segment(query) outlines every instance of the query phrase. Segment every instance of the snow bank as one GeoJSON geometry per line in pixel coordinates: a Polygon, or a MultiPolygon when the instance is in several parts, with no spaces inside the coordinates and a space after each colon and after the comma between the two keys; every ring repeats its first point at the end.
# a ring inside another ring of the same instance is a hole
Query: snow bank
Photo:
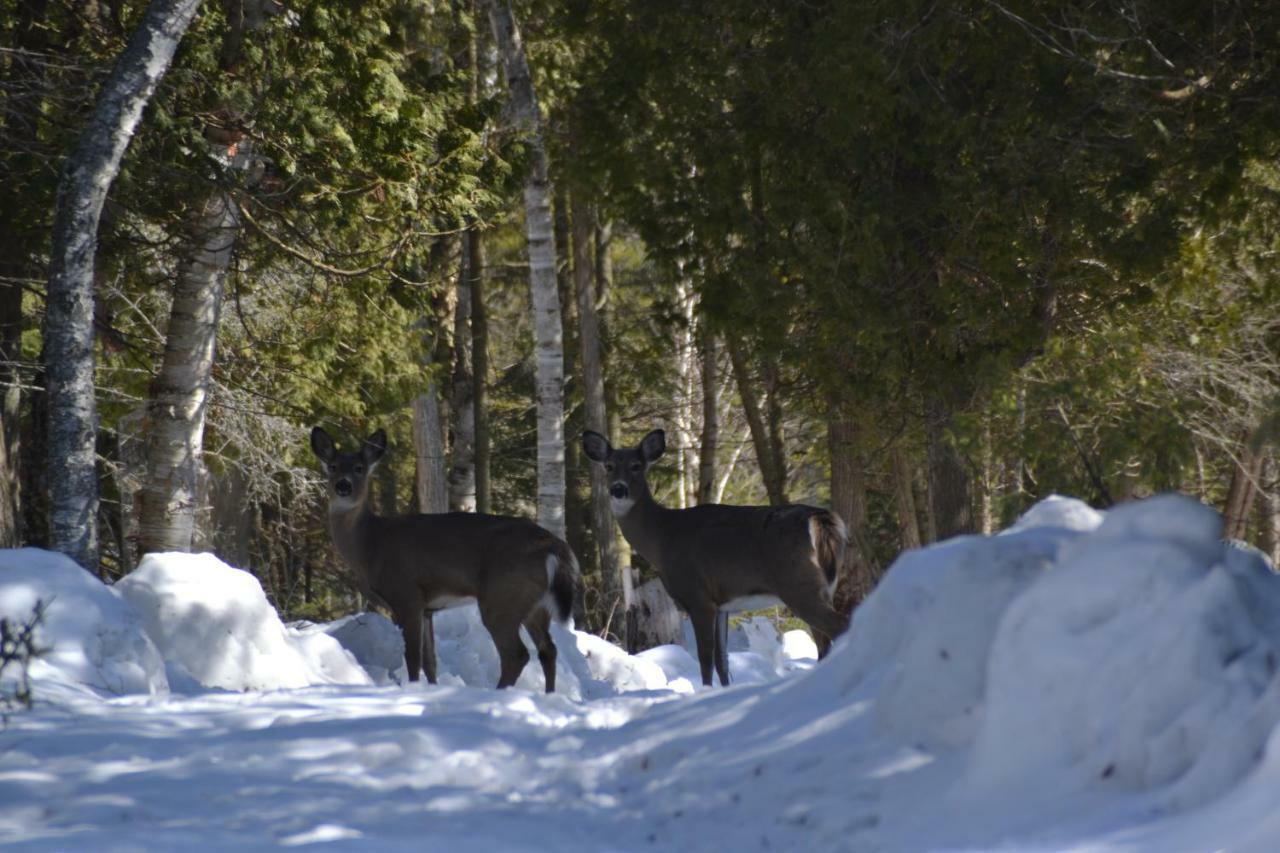
{"type": "Polygon", "coordinates": [[[1054,791],[1094,787],[1164,791],[1164,805],[1175,808],[1202,803],[1242,777],[1257,761],[1280,714],[1280,581],[1258,555],[1221,542],[1221,521],[1215,512],[1188,498],[1165,496],[1114,508],[1096,532],[1066,548],[1055,568],[1009,606],[1000,623],[989,665],[986,710],[964,785],[979,798],[1020,787],[1030,778],[1051,779],[1054,791]]]}
{"type": "Polygon", "coordinates": [[[347,616],[333,622],[320,624],[296,623],[291,626],[303,634],[320,631],[337,640],[360,664],[376,685],[405,684],[407,679],[403,636],[399,629],[390,619],[372,610],[347,616]]]}
{"type": "MultiPolygon", "coordinates": [[[[0,616],[18,624],[28,622],[38,599],[46,605],[43,623],[36,633],[36,642],[46,650],[28,669],[31,680],[39,685],[37,699],[68,692],[81,694],[86,688],[106,695],[167,693],[168,687],[163,659],[148,637],[137,614],[110,588],[65,556],[33,548],[0,550],[0,616]]],[[[15,665],[6,669],[0,690],[6,691],[21,676],[15,665]]]]}
{"type": "Polygon", "coordinates": [[[257,579],[250,573],[228,566],[211,554],[148,554],[135,571],[114,585],[116,590],[140,615],[147,633],[170,665],[205,686],[239,691],[290,688],[321,684],[372,684],[370,677],[337,640],[321,632],[302,632],[286,628],[267,599],[257,579]]]}
{"type": "Polygon", "coordinates": [[[1045,574],[1066,542],[1080,535],[1057,525],[1030,525],[1022,532],[991,538],[970,535],[902,554],[874,591],[856,611],[851,626],[822,670],[841,684],[845,693],[878,694],[873,713],[877,730],[918,748],[956,747],[969,741],[975,732],[984,702],[987,663],[1000,619],[1008,604],[1045,574]]]}

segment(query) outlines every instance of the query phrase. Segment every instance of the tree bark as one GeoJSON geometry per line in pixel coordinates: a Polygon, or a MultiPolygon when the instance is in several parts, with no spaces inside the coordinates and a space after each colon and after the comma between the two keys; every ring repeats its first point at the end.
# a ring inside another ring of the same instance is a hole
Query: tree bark
{"type": "Polygon", "coordinates": [[[471,243],[477,237],[473,229],[462,233],[454,319],[453,349],[454,363],[451,385],[450,413],[452,421],[448,482],[450,510],[472,512],[476,510],[476,427],[474,351],[471,320],[473,309],[472,287],[475,276],[471,269],[473,258],[471,243]]]}
{"type": "Polygon", "coordinates": [[[153,0],[103,88],[91,119],[63,168],[56,202],[46,311],[44,362],[48,399],[50,545],[90,570],[96,568],[98,489],[95,453],[97,414],[94,390],[93,272],[99,221],[107,193],[145,106],[171,62],[180,40],[200,7],[200,0],[153,0]]]}
{"type": "Polygon", "coordinates": [[[927,447],[928,489],[935,535],[939,540],[962,534],[974,532],[974,521],[971,503],[970,475],[949,434],[953,424],[953,411],[950,405],[937,396],[931,396],[925,402],[925,427],[927,447]]]}
{"type": "Polygon", "coordinates": [[[830,407],[827,419],[827,434],[831,467],[831,498],[833,511],[845,521],[849,535],[849,546],[846,550],[835,595],[835,608],[848,615],[857,604],[869,595],[879,580],[881,573],[871,558],[868,547],[868,515],[865,454],[861,445],[858,427],[851,414],[836,403],[830,407]]]}
{"type": "Polygon", "coordinates": [[[700,347],[702,402],[702,427],[700,443],[697,500],[699,504],[711,503],[715,495],[717,473],[716,458],[719,440],[718,345],[714,335],[704,324],[700,331],[700,347]]]}
{"type": "MultiPolygon", "coordinates": [[[[578,311],[579,335],[586,428],[607,435],[608,428],[599,325],[593,279],[594,267],[591,249],[592,223],[591,211],[576,192],[572,204],[573,274],[578,311]]],[[[590,513],[601,573],[601,610],[607,614],[625,614],[622,584],[606,473],[601,465],[590,465],[590,513]]]]}
{"type": "MultiPolygon", "coordinates": [[[[0,548],[12,548],[21,545],[23,531],[21,494],[24,462],[21,451],[23,294],[25,280],[35,276],[30,251],[37,243],[29,223],[22,223],[22,213],[17,204],[0,204],[0,548]]],[[[0,114],[0,138],[36,143],[43,100],[40,90],[45,71],[37,70],[38,80],[20,80],[17,73],[5,73],[4,82],[15,84],[6,94],[0,114]]],[[[6,40],[19,51],[41,52],[48,43],[45,25],[48,0],[21,0],[6,40]]],[[[14,185],[13,176],[6,163],[0,162],[0,185],[14,185]]],[[[8,71],[18,68],[16,60],[9,60],[8,71]]]]}
{"type": "Polygon", "coordinates": [[[731,337],[726,337],[726,345],[737,384],[765,488],[771,505],[782,505],[788,502],[785,490],[785,470],[773,456],[772,445],[760,404],[750,377],[740,345],[731,337]]]}
{"type": "Polygon", "coordinates": [[[1228,539],[1244,539],[1257,490],[1256,486],[1260,479],[1264,454],[1254,449],[1245,436],[1246,440],[1242,444],[1238,458],[1233,461],[1232,478],[1223,511],[1224,525],[1224,537],[1228,539]]]}
{"type": "Polygon", "coordinates": [[[492,510],[490,475],[490,434],[487,385],[489,368],[487,307],[485,300],[485,261],[482,233],[474,227],[468,231],[466,246],[470,256],[468,266],[472,276],[470,293],[472,305],[471,315],[472,349],[474,381],[473,398],[475,440],[474,445],[475,506],[478,513],[488,513],[492,510]]]}
{"type": "Polygon", "coordinates": [[[146,476],[141,489],[137,532],[139,553],[191,550],[199,504],[198,483],[202,467],[202,441],[225,283],[241,224],[235,205],[225,190],[217,188],[194,215],[190,246],[177,276],[161,368],[152,383],[147,406],[146,476]]]}
{"type": "Polygon", "coordinates": [[[1258,546],[1269,558],[1274,566],[1280,565],[1280,501],[1277,497],[1277,468],[1275,458],[1268,452],[1264,451],[1264,459],[1261,469],[1258,508],[1258,546]]]}
{"type": "Polygon", "coordinates": [[[913,492],[913,467],[905,451],[900,447],[895,446],[891,452],[891,464],[894,487],[894,503],[900,526],[901,543],[904,550],[918,548],[922,545],[913,492]]]}
{"type": "Polygon", "coordinates": [[[415,485],[419,511],[423,513],[441,513],[449,510],[446,468],[446,456],[441,425],[438,387],[435,381],[430,380],[425,391],[413,399],[413,431],[416,462],[415,485]]]}
{"type": "Polygon", "coordinates": [[[561,538],[565,535],[565,498],[563,368],[563,350],[561,317],[556,284],[556,261],[551,209],[552,191],[540,111],[522,40],[509,0],[483,0],[502,61],[510,96],[509,109],[514,128],[526,136],[530,149],[530,163],[524,193],[535,343],[535,374],[537,421],[537,522],[561,538]]]}

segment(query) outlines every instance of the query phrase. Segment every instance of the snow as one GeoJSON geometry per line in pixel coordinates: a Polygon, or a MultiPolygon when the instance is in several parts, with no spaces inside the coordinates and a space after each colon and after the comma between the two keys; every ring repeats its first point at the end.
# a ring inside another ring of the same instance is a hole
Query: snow
{"type": "MultiPolygon", "coordinates": [[[[32,665],[29,673],[40,694],[55,696],[80,693],[111,695],[167,693],[168,687],[163,658],[146,634],[138,614],[124,602],[116,592],[102,584],[67,557],[37,549],[0,550],[0,616],[15,624],[26,624],[39,600],[45,605],[43,625],[35,640],[46,650],[32,665]]],[[[18,674],[14,667],[6,668],[0,690],[11,691],[18,674]]]]}
{"type": "Polygon", "coordinates": [[[32,668],[37,708],[12,715],[0,736],[0,843],[28,850],[248,850],[292,848],[407,850],[947,850],[1268,851],[1280,848],[1280,813],[1273,808],[1280,773],[1280,582],[1259,552],[1222,542],[1217,514],[1187,498],[1164,496],[1099,512],[1067,497],[1044,500],[999,536],[963,537],[902,554],[822,663],[804,632],[779,633],[766,618],[740,621],[730,634],[731,688],[703,688],[689,648],[669,645],[631,656],[593,635],[557,629],[559,692],[544,696],[536,662],[511,690],[495,691],[496,652],[470,606],[436,614],[440,685],[405,684],[399,633],[384,617],[366,612],[326,625],[282,625],[252,576],[205,555],[159,555],[114,587],[104,586],[63,558],[35,550],[0,552],[0,616],[22,618],[37,597],[52,601],[41,641],[55,651],[32,668]]]}
{"type": "Polygon", "coordinates": [[[268,601],[259,581],[250,573],[227,565],[210,554],[147,554],[135,571],[118,582],[113,589],[140,615],[148,636],[171,666],[204,686],[240,691],[295,688],[318,684],[369,684],[373,681],[338,641],[322,633],[306,633],[288,629],[268,601]]]}

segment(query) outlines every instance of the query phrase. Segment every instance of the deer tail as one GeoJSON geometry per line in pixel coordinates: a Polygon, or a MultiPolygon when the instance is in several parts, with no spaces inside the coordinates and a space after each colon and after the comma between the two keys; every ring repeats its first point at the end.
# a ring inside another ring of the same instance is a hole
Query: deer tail
{"type": "Polygon", "coordinates": [[[809,530],[812,547],[812,561],[823,573],[829,589],[833,593],[838,580],[840,566],[843,561],[845,550],[848,546],[848,530],[843,520],[833,512],[819,509],[809,517],[809,530]]]}
{"type": "Polygon", "coordinates": [[[548,590],[545,600],[549,611],[560,622],[567,625],[571,620],[574,600],[579,573],[579,566],[575,555],[571,548],[563,541],[556,539],[547,556],[548,590]]]}

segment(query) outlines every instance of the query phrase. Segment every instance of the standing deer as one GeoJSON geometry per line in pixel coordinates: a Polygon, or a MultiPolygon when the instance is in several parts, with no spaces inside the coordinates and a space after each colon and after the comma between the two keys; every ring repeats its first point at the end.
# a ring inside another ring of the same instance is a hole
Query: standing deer
{"type": "Polygon", "coordinates": [[[437,676],[432,613],[476,600],[483,624],[492,637],[501,661],[498,689],[514,684],[531,657],[518,632],[522,623],[533,640],[545,678],[546,693],[554,692],[557,650],[550,634],[551,607],[563,623],[570,617],[578,569],[575,556],[566,543],[528,519],[461,512],[384,517],[374,514],[369,505],[369,477],[386,452],[386,433],[379,428],[356,452],[340,452],[323,428],[312,429],[310,446],[327,468],[330,530],[336,549],[353,572],[362,595],[389,608],[404,637],[409,681],[417,681],[424,663],[428,682],[434,684],[437,676]]]}
{"type": "Polygon", "coordinates": [[[722,686],[730,683],[727,662],[727,613],[783,603],[815,630],[822,657],[829,648],[830,640],[847,629],[848,619],[832,607],[832,594],[848,536],[843,520],[828,510],[802,505],[771,507],[701,505],[685,509],[669,509],[656,502],[647,483],[646,470],[665,452],[665,432],[653,429],[635,449],[614,449],[602,434],[586,430],[582,441],[587,457],[604,466],[608,477],[611,509],[630,545],[655,567],[672,599],[689,615],[694,630],[703,683],[710,686],[713,661],[722,686]]]}

